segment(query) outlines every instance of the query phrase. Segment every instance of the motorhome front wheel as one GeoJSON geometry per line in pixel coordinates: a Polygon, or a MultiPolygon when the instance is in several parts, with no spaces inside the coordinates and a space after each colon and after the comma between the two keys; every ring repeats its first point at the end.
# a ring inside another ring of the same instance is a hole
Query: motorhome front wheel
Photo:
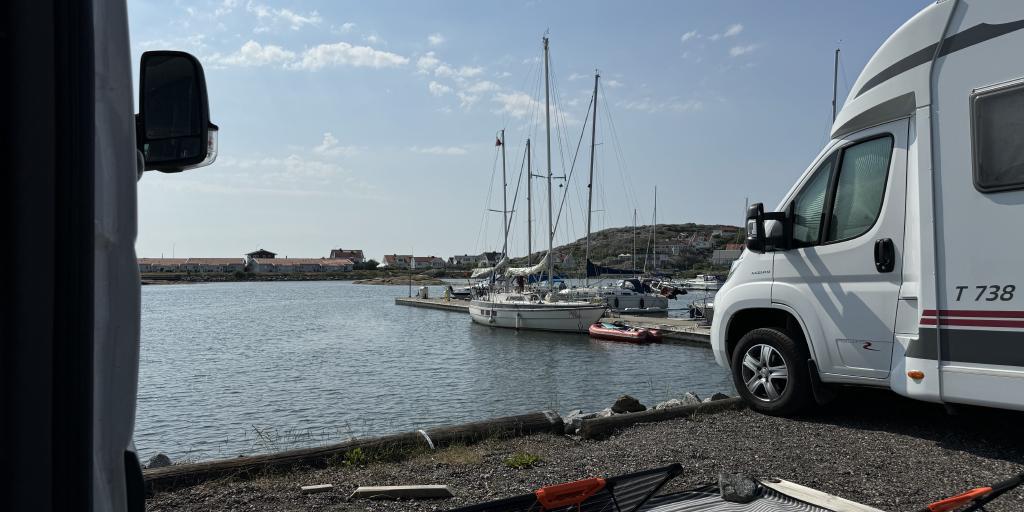
{"type": "Polygon", "coordinates": [[[752,409],[768,414],[777,415],[793,414],[807,405],[811,396],[810,381],[806,364],[806,350],[786,332],[770,328],[759,328],[751,331],[741,338],[732,355],[731,367],[734,383],[740,394],[752,409]]]}

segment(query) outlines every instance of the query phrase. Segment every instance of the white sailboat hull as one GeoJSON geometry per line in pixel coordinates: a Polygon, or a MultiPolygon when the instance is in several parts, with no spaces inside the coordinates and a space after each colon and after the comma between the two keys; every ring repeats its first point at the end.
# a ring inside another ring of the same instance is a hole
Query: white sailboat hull
{"type": "Polygon", "coordinates": [[[512,304],[474,299],[470,304],[469,310],[471,318],[475,323],[497,327],[527,330],[537,330],[567,332],[586,332],[591,324],[599,320],[604,314],[606,309],[604,305],[586,305],[553,303],[533,304],[512,304]]]}

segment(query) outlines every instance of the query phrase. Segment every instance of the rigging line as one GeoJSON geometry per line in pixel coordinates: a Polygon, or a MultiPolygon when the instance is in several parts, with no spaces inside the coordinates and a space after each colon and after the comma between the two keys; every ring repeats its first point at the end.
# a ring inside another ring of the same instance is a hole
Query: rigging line
{"type": "MultiPolygon", "coordinates": [[[[557,227],[559,219],[561,218],[562,211],[565,201],[566,195],[568,192],[568,185],[570,182],[574,169],[576,159],[578,156],[582,141],[586,131],[585,129],[587,125],[585,120],[583,127],[581,130],[580,138],[577,145],[576,152],[573,158],[573,163],[566,178],[565,177],[566,190],[562,198],[558,211],[554,226],[557,227]]],[[[590,109],[593,105],[593,98],[591,102],[588,106],[587,115],[589,118],[590,109]]]]}
{"type": "Polygon", "coordinates": [[[522,183],[522,179],[525,168],[526,161],[525,157],[526,155],[524,150],[520,169],[518,177],[516,181],[516,187],[512,203],[512,208],[509,217],[507,229],[511,235],[511,227],[513,223],[514,213],[516,210],[516,204],[521,183],[522,183]]]}
{"type": "Polygon", "coordinates": [[[605,105],[604,112],[607,120],[612,141],[612,145],[617,162],[619,166],[620,176],[623,183],[623,188],[627,195],[627,199],[632,207],[632,209],[638,209],[639,201],[631,180],[627,179],[629,172],[627,161],[625,158],[617,132],[617,129],[611,111],[611,106],[605,94],[604,88],[600,92],[605,105]]]}
{"type": "Polygon", "coordinates": [[[481,213],[482,218],[481,221],[476,242],[477,249],[482,249],[481,252],[486,251],[486,242],[484,239],[484,234],[487,230],[489,224],[489,220],[488,212],[493,195],[493,190],[497,167],[498,153],[496,150],[495,155],[492,165],[492,174],[488,191],[485,201],[484,207],[481,213]]]}

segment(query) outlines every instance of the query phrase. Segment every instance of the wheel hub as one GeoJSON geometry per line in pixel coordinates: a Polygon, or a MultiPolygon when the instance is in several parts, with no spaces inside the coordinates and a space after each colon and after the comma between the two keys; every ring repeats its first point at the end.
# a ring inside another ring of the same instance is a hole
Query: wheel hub
{"type": "Polygon", "coordinates": [[[766,402],[774,402],[780,399],[788,385],[788,366],[780,351],[768,344],[756,344],[747,349],[744,355],[741,368],[741,377],[748,391],[758,400],[766,402]]]}

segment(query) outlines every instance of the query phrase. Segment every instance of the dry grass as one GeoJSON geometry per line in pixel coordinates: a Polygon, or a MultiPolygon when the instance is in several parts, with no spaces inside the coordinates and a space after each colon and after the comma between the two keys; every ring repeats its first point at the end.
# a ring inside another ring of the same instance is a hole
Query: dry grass
{"type": "Polygon", "coordinates": [[[479,450],[472,447],[460,445],[450,447],[439,452],[433,456],[434,460],[441,463],[451,465],[472,465],[481,463],[483,459],[483,455],[479,450]]]}

